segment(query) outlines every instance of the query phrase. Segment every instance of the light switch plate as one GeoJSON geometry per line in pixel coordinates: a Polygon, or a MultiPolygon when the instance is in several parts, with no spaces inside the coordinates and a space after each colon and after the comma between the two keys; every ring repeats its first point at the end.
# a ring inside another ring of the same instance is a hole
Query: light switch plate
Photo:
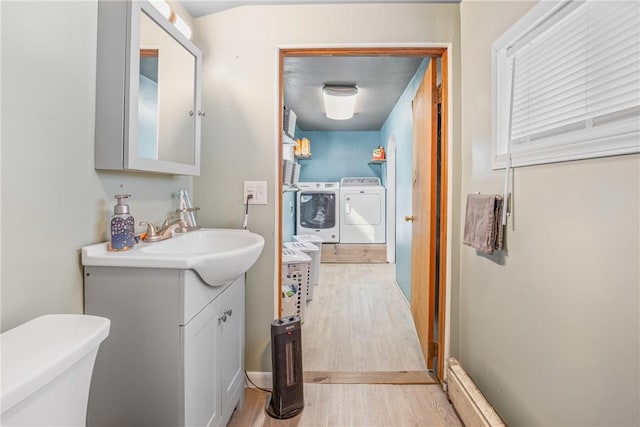
{"type": "Polygon", "coordinates": [[[253,197],[249,200],[249,204],[267,204],[267,181],[244,181],[243,204],[246,203],[248,195],[251,194],[253,197]]]}

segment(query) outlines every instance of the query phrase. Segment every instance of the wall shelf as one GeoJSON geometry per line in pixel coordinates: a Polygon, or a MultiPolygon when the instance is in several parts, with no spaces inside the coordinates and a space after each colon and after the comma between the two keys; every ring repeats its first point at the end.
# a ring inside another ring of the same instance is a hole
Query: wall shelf
{"type": "Polygon", "coordinates": [[[300,188],[295,185],[290,185],[284,184],[283,187],[282,191],[283,193],[290,192],[296,192],[300,191],[300,188]]]}
{"type": "Polygon", "coordinates": [[[386,163],[386,159],[378,160],[373,160],[373,159],[369,161],[368,164],[382,164],[386,163]]]}
{"type": "Polygon", "coordinates": [[[296,159],[305,160],[311,159],[313,157],[310,155],[305,155],[307,156],[299,155],[295,155],[295,157],[296,159]]]}

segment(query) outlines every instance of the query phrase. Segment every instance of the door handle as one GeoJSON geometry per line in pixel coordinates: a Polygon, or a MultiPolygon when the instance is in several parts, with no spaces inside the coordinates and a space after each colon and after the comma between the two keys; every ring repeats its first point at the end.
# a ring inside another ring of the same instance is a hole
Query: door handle
{"type": "Polygon", "coordinates": [[[404,218],[406,222],[414,222],[415,220],[415,216],[411,215],[413,216],[405,216],[405,218],[404,218]]]}

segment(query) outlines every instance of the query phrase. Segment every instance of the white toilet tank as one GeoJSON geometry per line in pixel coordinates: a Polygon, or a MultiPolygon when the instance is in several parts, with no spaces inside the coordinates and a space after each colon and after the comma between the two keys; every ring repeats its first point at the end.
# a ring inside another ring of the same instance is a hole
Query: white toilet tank
{"type": "Polygon", "coordinates": [[[100,343],[109,335],[110,319],[87,315],[58,314],[41,316],[0,334],[1,367],[0,426],[85,426],[89,388],[95,360],[100,343]]]}

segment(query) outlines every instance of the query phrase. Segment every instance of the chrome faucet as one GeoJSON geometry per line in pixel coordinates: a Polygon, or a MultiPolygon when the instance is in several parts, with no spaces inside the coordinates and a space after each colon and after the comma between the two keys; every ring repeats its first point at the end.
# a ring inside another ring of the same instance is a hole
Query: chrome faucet
{"type": "Polygon", "coordinates": [[[164,240],[172,237],[173,232],[187,232],[187,226],[184,220],[180,219],[172,220],[168,217],[159,228],[148,222],[140,221],[139,225],[146,225],[147,227],[146,235],[144,239],[144,242],[150,243],[164,240]]]}

